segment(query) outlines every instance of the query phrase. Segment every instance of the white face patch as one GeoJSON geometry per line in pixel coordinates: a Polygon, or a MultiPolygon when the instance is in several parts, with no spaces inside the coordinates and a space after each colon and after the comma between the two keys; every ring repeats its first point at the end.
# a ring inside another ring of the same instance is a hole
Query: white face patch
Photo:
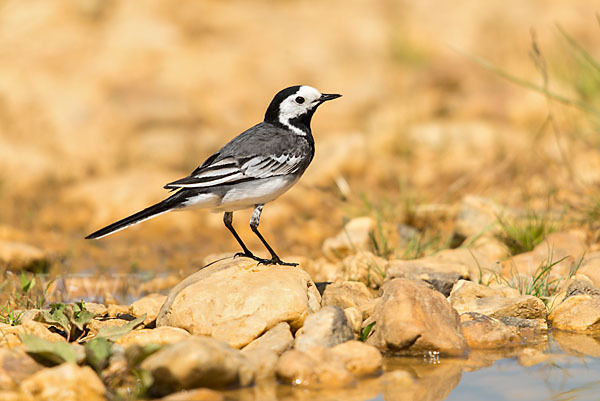
{"type": "Polygon", "coordinates": [[[302,135],[306,135],[303,131],[291,125],[289,121],[294,118],[306,113],[318,105],[318,102],[321,96],[320,92],[314,88],[305,85],[300,87],[296,93],[288,97],[280,104],[279,113],[279,122],[289,128],[297,134],[302,135]]]}

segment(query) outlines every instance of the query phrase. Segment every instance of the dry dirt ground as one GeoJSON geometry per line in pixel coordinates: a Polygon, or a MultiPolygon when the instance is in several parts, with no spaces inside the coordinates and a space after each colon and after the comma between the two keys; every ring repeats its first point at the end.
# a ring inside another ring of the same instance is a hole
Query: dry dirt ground
{"type": "MultiPolygon", "coordinates": [[[[600,58],[600,23],[591,1],[540,0],[525,2],[356,1],[214,1],[0,0],[0,239],[31,244],[52,255],[54,272],[108,271],[187,272],[202,265],[208,255],[237,251],[237,245],[222,225],[221,216],[200,211],[166,215],[97,242],[83,241],[84,235],[166,197],[162,185],[186,175],[230,138],[261,120],[269,100],[277,90],[296,83],[313,85],[324,92],[341,92],[345,97],[320,109],[313,121],[317,157],[297,187],[265,208],[261,229],[283,256],[321,257],[322,241],[339,231],[345,219],[365,215],[380,219],[392,253],[404,254],[397,237],[397,223],[413,225],[424,235],[444,237],[452,233],[452,224],[444,221],[444,214],[468,194],[483,196],[515,210],[555,219],[555,226],[585,228],[590,243],[595,244],[600,201],[600,158],[599,145],[600,71],[588,57],[600,58]],[[514,83],[472,58],[483,58],[496,68],[563,97],[561,101],[514,83]],[[438,217],[418,219],[423,208],[442,211],[438,217]]],[[[247,227],[249,212],[236,213],[235,224],[252,249],[262,249],[247,227]]]]}

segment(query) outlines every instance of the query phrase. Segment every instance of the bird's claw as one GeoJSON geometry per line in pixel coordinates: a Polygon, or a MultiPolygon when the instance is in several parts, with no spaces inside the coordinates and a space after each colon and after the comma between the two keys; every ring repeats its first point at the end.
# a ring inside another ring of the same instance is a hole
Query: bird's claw
{"type": "Polygon", "coordinates": [[[249,253],[239,252],[234,255],[234,258],[241,257],[246,257],[252,259],[256,261],[260,264],[266,264],[264,265],[272,264],[271,260],[258,257],[251,253],[249,253]]]}
{"type": "Polygon", "coordinates": [[[246,257],[256,261],[260,264],[269,265],[298,266],[298,263],[284,262],[278,257],[274,257],[270,259],[266,259],[258,257],[251,253],[239,252],[234,255],[234,258],[241,257],[246,257]]]}

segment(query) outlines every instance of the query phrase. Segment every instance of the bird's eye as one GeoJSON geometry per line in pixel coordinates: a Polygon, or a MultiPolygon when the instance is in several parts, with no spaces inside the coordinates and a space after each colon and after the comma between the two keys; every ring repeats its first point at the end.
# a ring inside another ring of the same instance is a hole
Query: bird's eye
{"type": "Polygon", "coordinates": [[[305,102],[305,99],[303,97],[299,96],[297,97],[296,97],[295,101],[297,102],[295,103],[301,104],[305,102]]]}

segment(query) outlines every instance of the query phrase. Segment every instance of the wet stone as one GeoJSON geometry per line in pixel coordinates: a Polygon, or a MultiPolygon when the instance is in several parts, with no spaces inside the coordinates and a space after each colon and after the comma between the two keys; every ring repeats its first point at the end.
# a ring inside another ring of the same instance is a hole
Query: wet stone
{"type": "Polygon", "coordinates": [[[517,331],[520,338],[523,343],[530,344],[544,343],[548,341],[548,325],[545,318],[531,319],[527,319],[512,317],[503,317],[498,319],[508,326],[514,327],[517,331]]]}
{"type": "Polygon", "coordinates": [[[600,331],[600,297],[587,295],[574,295],[567,298],[561,303],[554,308],[548,317],[552,327],[558,329],[576,332],[595,332],[600,331]]]}
{"type": "Polygon", "coordinates": [[[381,369],[383,361],[382,355],[377,348],[359,341],[348,341],[331,348],[331,352],[339,356],[344,361],[346,369],[357,376],[373,374],[377,372],[381,369]]]}
{"type": "Polygon", "coordinates": [[[356,378],[346,369],[346,365],[343,359],[329,349],[320,347],[315,347],[305,352],[294,349],[286,352],[278,359],[276,366],[276,373],[278,378],[287,383],[305,387],[330,388],[337,388],[346,387],[352,384],[356,378]]]}
{"type": "Polygon", "coordinates": [[[471,349],[496,349],[494,348],[513,346],[519,344],[521,339],[520,339],[518,331],[515,327],[507,325],[500,320],[478,313],[471,312],[460,315],[462,332],[468,344],[471,349]]]}

